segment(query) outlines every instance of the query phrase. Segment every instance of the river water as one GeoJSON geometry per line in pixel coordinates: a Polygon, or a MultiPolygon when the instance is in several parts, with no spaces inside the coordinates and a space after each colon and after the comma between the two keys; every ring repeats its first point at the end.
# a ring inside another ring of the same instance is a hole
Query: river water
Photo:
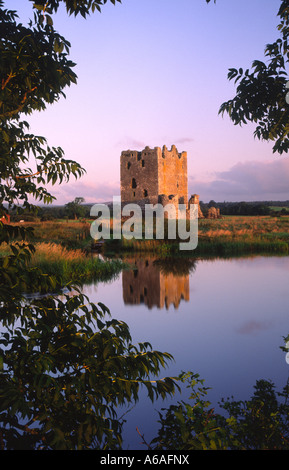
{"type": "MultiPolygon", "coordinates": [[[[84,286],[84,291],[93,303],[100,301],[109,307],[113,318],[125,321],[129,325],[133,343],[149,341],[154,349],[171,353],[175,359],[160,376],[174,376],[183,371],[191,371],[200,374],[209,390],[207,397],[217,409],[219,400],[230,396],[243,400],[250,398],[257,379],[271,380],[279,391],[287,382],[289,368],[285,354],[280,348],[289,332],[289,287],[288,283],[289,257],[258,256],[249,258],[181,260],[162,260],[144,256],[131,257],[126,260],[131,263],[133,269],[124,271],[112,282],[84,286]]],[[[146,393],[142,391],[138,404],[126,415],[127,421],[124,430],[124,449],[146,449],[135,427],[144,435],[147,442],[156,436],[158,415],[157,410],[169,405],[173,400],[161,401],[152,404],[146,397],[146,393]]],[[[177,396],[175,400],[185,399],[187,395],[177,396]]]]}

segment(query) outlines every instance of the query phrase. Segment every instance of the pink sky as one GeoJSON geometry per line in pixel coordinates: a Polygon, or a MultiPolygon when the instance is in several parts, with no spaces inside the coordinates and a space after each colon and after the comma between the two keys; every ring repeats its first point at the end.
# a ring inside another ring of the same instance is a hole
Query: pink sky
{"type": "MultiPolygon", "coordinates": [[[[62,10],[53,18],[56,29],[72,43],[71,58],[77,65],[78,84],[67,90],[67,98],[48,108],[45,112],[36,114],[29,119],[32,132],[47,137],[49,144],[62,147],[67,158],[77,160],[88,172],[80,181],[53,187],[58,204],[66,203],[78,196],[83,196],[87,202],[106,201],[119,194],[119,162],[122,149],[141,150],[147,145],[151,147],[175,144],[179,151],[188,151],[188,181],[190,193],[198,193],[202,201],[279,200],[289,199],[289,156],[272,155],[272,145],[254,140],[252,126],[236,127],[225,117],[218,116],[219,105],[234,95],[234,87],[227,79],[228,67],[249,67],[254,59],[263,59],[264,46],[278,37],[276,16],[281,0],[217,0],[217,4],[206,4],[205,0],[123,0],[122,4],[104,6],[101,14],[96,13],[87,19],[70,17],[62,10]]],[[[26,0],[13,0],[13,8],[20,12],[22,23],[31,16],[31,4],[26,0]]],[[[5,1],[6,8],[12,8],[11,2],[5,1]]]]}

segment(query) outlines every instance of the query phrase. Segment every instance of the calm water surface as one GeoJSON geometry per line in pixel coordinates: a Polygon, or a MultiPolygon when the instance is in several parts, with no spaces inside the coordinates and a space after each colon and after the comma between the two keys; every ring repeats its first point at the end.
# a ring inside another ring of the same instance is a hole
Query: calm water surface
{"type": "MultiPolygon", "coordinates": [[[[224,397],[232,396],[236,399],[248,399],[253,392],[254,385],[258,379],[271,379],[279,390],[284,386],[288,378],[289,366],[285,359],[285,353],[279,348],[284,345],[283,337],[289,333],[289,290],[288,285],[289,257],[254,257],[250,258],[185,261],[169,263],[143,256],[129,259],[134,269],[122,272],[117,279],[109,283],[86,286],[84,291],[93,302],[101,301],[110,308],[112,317],[128,322],[133,342],[149,341],[154,349],[171,353],[175,360],[160,376],[177,375],[182,371],[192,371],[200,374],[206,386],[211,387],[208,397],[214,406],[224,397]]],[[[172,401],[149,403],[144,392],[140,396],[140,401],[127,416],[124,437],[124,447],[130,449],[145,449],[136,430],[136,425],[148,441],[156,435],[158,414],[156,410],[169,405],[172,401]]],[[[178,400],[186,397],[177,395],[178,400]]]]}

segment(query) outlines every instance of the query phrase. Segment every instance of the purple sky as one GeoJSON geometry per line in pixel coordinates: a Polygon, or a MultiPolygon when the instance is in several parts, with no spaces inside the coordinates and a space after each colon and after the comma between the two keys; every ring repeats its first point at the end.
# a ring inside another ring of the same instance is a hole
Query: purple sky
{"type": "MultiPolygon", "coordinates": [[[[235,127],[227,116],[223,118],[217,114],[221,103],[234,96],[234,85],[227,80],[228,67],[249,67],[254,59],[263,60],[264,46],[278,37],[276,16],[281,0],[217,0],[217,4],[206,4],[205,0],[122,0],[122,4],[104,6],[101,14],[96,13],[87,19],[70,17],[62,9],[54,18],[55,28],[71,42],[71,58],[77,65],[78,84],[66,90],[67,98],[30,118],[32,132],[47,137],[49,145],[63,147],[66,158],[77,160],[88,172],[80,181],[52,187],[59,205],[72,200],[77,196],[83,196],[87,202],[109,201],[120,192],[120,155],[122,150],[141,150],[147,145],[151,147],[175,144],[179,151],[187,151],[189,194],[198,193],[202,201],[280,200],[289,199],[289,157],[272,154],[272,145],[255,140],[252,126],[235,127]]],[[[31,3],[26,0],[7,0],[4,6],[17,10],[23,23],[32,15],[31,3]]]]}

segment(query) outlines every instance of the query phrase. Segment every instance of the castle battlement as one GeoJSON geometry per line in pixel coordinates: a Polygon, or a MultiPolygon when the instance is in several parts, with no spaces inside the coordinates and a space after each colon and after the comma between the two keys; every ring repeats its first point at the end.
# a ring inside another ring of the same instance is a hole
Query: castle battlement
{"type": "Polygon", "coordinates": [[[183,152],[179,153],[175,145],[172,145],[170,150],[169,151],[165,145],[164,145],[162,149],[162,157],[164,158],[169,157],[174,158],[178,157],[180,160],[183,156],[183,158],[187,158],[187,152],[183,152]]]}

